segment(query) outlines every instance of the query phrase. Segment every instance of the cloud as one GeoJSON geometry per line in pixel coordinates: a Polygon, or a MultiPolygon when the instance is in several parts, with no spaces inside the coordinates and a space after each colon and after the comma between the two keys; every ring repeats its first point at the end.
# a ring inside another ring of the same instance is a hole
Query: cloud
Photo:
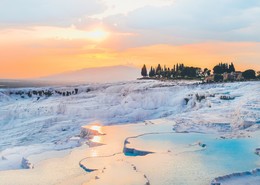
{"type": "Polygon", "coordinates": [[[29,28],[33,26],[59,26],[68,27],[72,25],[79,29],[87,30],[91,26],[105,24],[112,32],[132,33],[136,36],[122,36],[118,42],[122,49],[130,47],[136,47],[157,44],[171,44],[176,45],[209,41],[260,41],[259,30],[260,32],[260,0],[220,0],[216,1],[204,0],[144,0],[140,1],[136,0],[130,3],[123,3],[118,0],[41,0],[37,1],[33,0],[0,0],[0,28],[16,27],[29,28]],[[120,14],[110,15],[114,13],[122,12],[120,14]],[[97,15],[102,15],[101,18],[97,15]]]}
{"type": "Polygon", "coordinates": [[[106,7],[102,3],[100,0],[39,0],[0,0],[0,26],[4,27],[8,26],[12,26],[23,25],[21,26],[30,25],[48,25],[67,26],[72,24],[83,19],[87,16],[90,16],[104,11],[106,7]]]}
{"type": "MultiPolygon", "coordinates": [[[[125,15],[118,15],[110,16],[104,19],[104,22],[111,27],[120,31],[124,32],[126,31],[135,33],[138,35],[134,41],[130,37],[129,47],[157,44],[171,44],[175,45],[193,43],[212,41],[230,41],[234,42],[245,41],[255,41],[260,42],[260,38],[259,34],[260,26],[260,1],[256,0],[250,0],[246,1],[242,0],[220,0],[216,1],[202,0],[176,0],[173,4],[161,7],[150,6],[146,6],[133,11],[125,15]]],[[[128,42],[127,38],[124,42],[128,42]]]]}
{"type": "Polygon", "coordinates": [[[115,0],[102,0],[102,1],[107,7],[106,11],[105,11],[100,14],[94,16],[96,17],[103,18],[109,16],[109,15],[122,14],[126,14],[132,11],[145,6],[154,6],[158,7],[172,4],[175,0],[133,0],[129,1],[115,0]]]}
{"type": "Polygon", "coordinates": [[[256,7],[260,7],[259,1],[251,0],[245,2],[244,0],[220,0],[216,3],[208,0],[198,0],[194,1],[190,0],[178,0],[170,6],[159,7],[155,7],[149,6],[136,10],[128,14],[127,18],[129,26],[139,28],[151,28],[170,27],[181,27],[197,29],[201,29],[211,31],[227,31],[231,29],[235,29],[249,25],[248,19],[244,19],[245,15],[242,16],[240,15],[256,7]]]}
{"type": "Polygon", "coordinates": [[[87,67],[132,63],[139,66],[145,63],[155,65],[159,62],[171,65],[177,62],[183,62],[188,65],[212,66],[219,62],[233,61],[243,69],[260,67],[259,63],[260,57],[259,51],[260,47],[260,0],[134,0],[126,3],[121,0],[6,0],[0,0],[0,62],[1,66],[0,77],[16,77],[41,76],[48,74],[87,67]],[[95,30],[100,30],[109,33],[107,39],[90,39],[99,37],[95,30]]]}

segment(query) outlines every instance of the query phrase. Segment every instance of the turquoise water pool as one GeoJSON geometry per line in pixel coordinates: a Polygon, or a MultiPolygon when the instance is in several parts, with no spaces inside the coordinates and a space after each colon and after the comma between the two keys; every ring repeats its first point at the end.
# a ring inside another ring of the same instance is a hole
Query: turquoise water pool
{"type": "MultiPolygon", "coordinates": [[[[238,172],[248,171],[256,168],[260,168],[260,157],[253,152],[260,146],[260,137],[245,138],[239,139],[220,139],[220,137],[216,135],[189,133],[182,134],[176,133],[171,134],[163,134],[147,135],[129,140],[131,147],[154,152],[156,153],[152,155],[165,156],[169,162],[167,165],[162,166],[161,170],[165,173],[162,173],[164,184],[179,184],[203,185],[209,184],[216,177],[238,172]],[[199,142],[206,144],[205,149],[196,144],[199,142]],[[173,172],[170,174],[165,172],[173,172]]],[[[152,170],[150,174],[154,173],[152,170]]],[[[161,164],[157,164],[158,167],[161,164]]]]}

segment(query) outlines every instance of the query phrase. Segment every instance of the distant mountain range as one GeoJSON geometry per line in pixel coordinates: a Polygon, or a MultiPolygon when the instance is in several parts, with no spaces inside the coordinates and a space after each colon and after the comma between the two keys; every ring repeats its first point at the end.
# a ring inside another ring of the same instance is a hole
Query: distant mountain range
{"type": "Polygon", "coordinates": [[[87,68],[79,70],[67,72],[59,74],[39,78],[39,80],[49,81],[60,82],[110,82],[125,81],[134,80],[141,76],[140,75],[140,69],[133,67],[119,65],[117,66],[102,67],[94,68],[87,68]]]}

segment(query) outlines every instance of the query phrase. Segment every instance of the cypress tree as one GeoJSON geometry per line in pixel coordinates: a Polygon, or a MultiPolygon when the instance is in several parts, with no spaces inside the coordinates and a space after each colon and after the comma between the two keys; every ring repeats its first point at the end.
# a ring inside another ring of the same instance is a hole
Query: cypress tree
{"type": "Polygon", "coordinates": [[[153,71],[152,65],[149,72],[149,77],[153,77],[153,73],[152,75],[153,71]]]}
{"type": "Polygon", "coordinates": [[[231,63],[230,70],[231,72],[235,72],[236,71],[233,63],[231,63]]]}
{"type": "Polygon", "coordinates": [[[157,76],[156,75],[155,69],[154,67],[152,73],[153,77],[157,76]]]}
{"type": "Polygon", "coordinates": [[[141,75],[144,77],[148,76],[147,75],[147,69],[145,63],[141,71],[141,75]]]}
{"type": "Polygon", "coordinates": [[[154,77],[155,75],[155,70],[152,66],[149,72],[149,77],[154,77]]]}
{"type": "Polygon", "coordinates": [[[162,69],[160,64],[158,64],[158,65],[155,72],[156,72],[156,76],[157,74],[159,78],[160,77],[162,69]]]}

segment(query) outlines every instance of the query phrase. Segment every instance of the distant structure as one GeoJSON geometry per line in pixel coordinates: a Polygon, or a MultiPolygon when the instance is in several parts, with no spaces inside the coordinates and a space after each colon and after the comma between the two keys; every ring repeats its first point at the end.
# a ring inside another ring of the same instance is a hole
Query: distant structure
{"type": "Polygon", "coordinates": [[[211,75],[205,78],[204,81],[204,82],[208,83],[215,82],[228,82],[239,81],[255,79],[256,78],[256,74],[254,70],[247,70],[243,72],[234,70],[236,69],[233,63],[230,64],[226,63],[220,63],[214,67],[213,70],[213,75],[211,75]]]}
{"type": "Polygon", "coordinates": [[[225,72],[223,75],[223,80],[226,81],[239,81],[244,80],[243,73],[239,71],[234,72],[229,73],[225,72]]]}
{"type": "Polygon", "coordinates": [[[215,76],[214,75],[210,75],[206,77],[205,76],[204,82],[209,83],[213,83],[214,81],[215,76]]]}

